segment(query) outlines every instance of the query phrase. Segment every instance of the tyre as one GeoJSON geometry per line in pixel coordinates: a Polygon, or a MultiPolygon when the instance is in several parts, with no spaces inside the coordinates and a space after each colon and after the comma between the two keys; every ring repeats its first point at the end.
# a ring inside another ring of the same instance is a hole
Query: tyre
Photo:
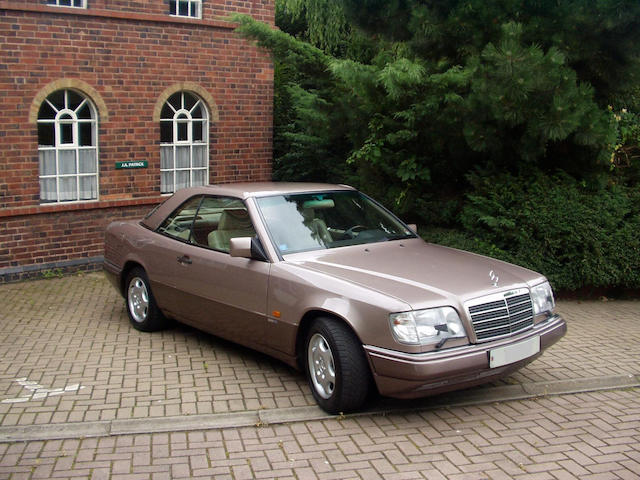
{"type": "Polygon", "coordinates": [[[160,330],[168,326],[168,322],[158,307],[151,291],[149,281],[145,271],[142,268],[136,267],[129,272],[126,278],[126,303],[128,316],[132,326],[138,330],[148,332],[160,330]]]}
{"type": "Polygon", "coordinates": [[[312,393],[319,406],[329,413],[334,414],[351,412],[359,409],[364,403],[368,395],[371,382],[370,372],[361,343],[353,333],[342,323],[334,319],[321,317],[315,320],[308,332],[305,343],[306,373],[312,393]]]}

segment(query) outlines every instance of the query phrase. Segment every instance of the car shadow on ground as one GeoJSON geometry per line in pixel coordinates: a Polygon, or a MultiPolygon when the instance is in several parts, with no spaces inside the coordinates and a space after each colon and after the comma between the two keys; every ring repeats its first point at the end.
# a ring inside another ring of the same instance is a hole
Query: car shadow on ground
{"type": "MultiPolygon", "coordinates": [[[[255,350],[202,331],[190,326],[174,321],[169,330],[175,335],[184,337],[187,341],[197,342],[203,347],[209,349],[217,355],[227,356],[250,368],[257,368],[267,375],[275,373],[282,378],[284,376],[289,381],[298,385],[306,398],[306,404],[315,405],[304,373],[281,361],[255,350]]],[[[507,376],[503,379],[491,382],[474,387],[443,393],[415,399],[399,399],[380,396],[373,385],[371,393],[362,409],[362,413],[407,411],[419,409],[420,410],[438,408],[449,405],[457,405],[464,404],[467,399],[471,403],[476,403],[483,393],[493,388],[520,384],[511,377],[507,376]]],[[[138,332],[143,336],[147,333],[138,332]]]]}

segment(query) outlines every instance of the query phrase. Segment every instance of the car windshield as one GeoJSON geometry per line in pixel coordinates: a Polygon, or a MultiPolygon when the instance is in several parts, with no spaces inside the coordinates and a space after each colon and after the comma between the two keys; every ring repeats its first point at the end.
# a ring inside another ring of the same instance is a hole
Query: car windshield
{"type": "Polygon", "coordinates": [[[327,192],[281,195],[257,198],[256,201],[274,243],[282,255],[306,251],[334,248],[351,245],[357,245],[416,237],[414,233],[388,211],[367,197],[356,191],[327,192]]]}

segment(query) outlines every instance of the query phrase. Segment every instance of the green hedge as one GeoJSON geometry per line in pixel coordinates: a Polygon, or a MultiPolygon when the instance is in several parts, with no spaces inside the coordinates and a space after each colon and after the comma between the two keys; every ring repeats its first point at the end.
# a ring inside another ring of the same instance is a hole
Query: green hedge
{"type": "Polygon", "coordinates": [[[434,230],[426,233],[427,240],[492,256],[530,268],[546,275],[557,289],[573,291],[587,287],[628,288],[640,288],[640,189],[613,185],[593,190],[568,175],[560,174],[551,177],[536,173],[517,177],[505,173],[497,177],[471,176],[473,191],[468,196],[459,219],[461,228],[457,230],[434,230]]]}

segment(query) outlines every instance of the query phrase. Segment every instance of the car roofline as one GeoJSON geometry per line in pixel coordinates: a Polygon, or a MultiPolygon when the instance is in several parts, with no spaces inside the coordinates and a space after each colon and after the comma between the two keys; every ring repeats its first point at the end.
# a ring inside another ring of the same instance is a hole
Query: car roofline
{"type": "Polygon", "coordinates": [[[201,189],[204,194],[229,195],[244,199],[251,198],[278,195],[300,193],[308,193],[322,191],[356,190],[355,188],[344,184],[312,183],[298,182],[246,182],[242,183],[217,184],[193,188],[193,191],[201,189]]]}

